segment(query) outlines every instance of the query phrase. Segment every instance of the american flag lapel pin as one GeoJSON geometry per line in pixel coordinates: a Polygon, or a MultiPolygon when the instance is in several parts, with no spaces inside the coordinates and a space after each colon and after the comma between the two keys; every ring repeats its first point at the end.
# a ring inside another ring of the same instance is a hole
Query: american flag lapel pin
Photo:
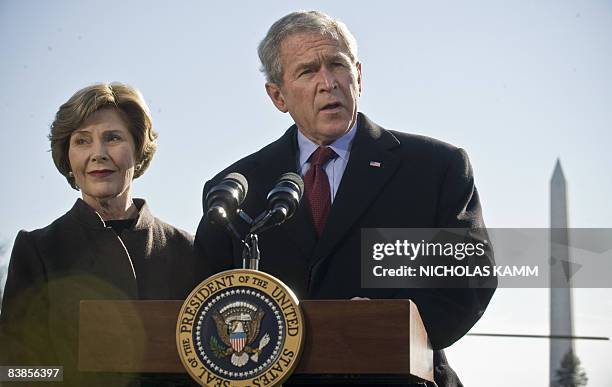
{"type": "Polygon", "coordinates": [[[381,166],[381,162],[375,161],[370,161],[369,165],[372,167],[375,167],[380,168],[381,166]]]}

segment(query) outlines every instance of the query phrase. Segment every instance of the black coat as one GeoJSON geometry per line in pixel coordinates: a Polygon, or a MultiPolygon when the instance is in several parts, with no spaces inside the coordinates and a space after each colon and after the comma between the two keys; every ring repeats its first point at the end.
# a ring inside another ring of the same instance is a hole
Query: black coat
{"type": "Polygon", "coordinates": [[[76,373],[79,301],[89,299],[184,299],[195,285],[193,241],[192,236],[153,217],[143,199],[133,199],[140,209],[138,218],[132,228],[123,231],[120,239],[112,229],[107,227],[97,213],[79,198],[72,209],[48,226],[31,232],[20,231],[16,239],[11,256],[0,318],[0,339],[2,364],[23,365],[64,365],[65,383],[69,385],[83,385],[91,383],[76,373]]]}
{"type": "MultiPolygon", "coordinates": [[[[322,236],[318,241],[305,199],[295,214],[285,224],[260,234],[261,269],[279,278],[292,288],[300,299],[349,299],[356,296],[376,299],[410,298],[418,307],[435,350],[447,347],[464,335],[482,315],[495,289],[369,289],[361,287],[360,232],[362,228],[455,228],[484,229],[478,194],[474,185],[472,170],[465,152],[453,146],[430,138],[382,129],[360,113],[358,117],[358,126],[346,168],[322,236]],[[380,162],[380,167],[370,166],[371,161],[380,162]]],[[[281,138],[224,170],[205,185],[203,196],[229,172],[241,172],[249,181],[249,191],[242,208],[253,217],[266,208],[266,195],[282,173],[297,171],[298,149],[296,135],[297,128],[294,124],[281,138]]],[[[241,245],[232,239],[218,226],[208,224],[203,219],[196,234],[196,249],[211,272],[241,267],[241,245]]],[[[460,385],[441,352],[435,352],[436,382],[445,386],[460,385]]]]}

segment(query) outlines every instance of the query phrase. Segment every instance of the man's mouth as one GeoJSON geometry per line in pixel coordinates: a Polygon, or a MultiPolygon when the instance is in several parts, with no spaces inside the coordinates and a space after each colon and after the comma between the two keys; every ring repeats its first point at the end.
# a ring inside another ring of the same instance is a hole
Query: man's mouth
{"type": "Polygon", "coordinates": [[[331,103],[324,105],[321,109],[321,111],[326,111],[335,110],[341,107],[342,106],[341,103],[337,102],[333,102],[335,103],[331,103]]]}

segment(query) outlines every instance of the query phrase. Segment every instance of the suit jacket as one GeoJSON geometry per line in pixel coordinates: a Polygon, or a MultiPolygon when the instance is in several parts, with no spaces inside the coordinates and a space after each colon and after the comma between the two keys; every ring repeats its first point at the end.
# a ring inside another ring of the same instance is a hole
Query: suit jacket
{"type": "MultiPolygon", "coordinates": [[[[261,256],[260,269],[281,279],[303,299],[348,299],[356,296],[372,298],[410,298],[418,307],[435,350],[447,347],[464,335],[482,315],[495,289],[361,289],[360,232],[361,228],[457,228],[484,229],[479,201],[467,155],[463,150],[430,138],[382,129],[360,112],[358,116],[358,125],[348,162],[323,233],[317,239],[306,202],[302,201],[295,215],[284,224],[259,235],[261,256]],[[380,162],[380,167],[370,166],[371,161],[380,162]]],[[[229,172],[240,172],[249,180],[249,192],[241,208],[253,217],[266,209],[266,196],[280,174],[297,171],[298,150],[295,124],[278,140],[235,163],[206,183],[203,196],[229,172]]],[[[221,228],[202,219],[197,231],[195,243],[208,274],[227,269],[241,267],[241,244],[229,237],[221,228]]],[[[445,386],[461,384],[446,364],[443,353],[436,353],[437,381],[445,386]]]]}
{"type": "MultiPolygon", "coordinates": [[[[140,209],[138,218],[131,229],[124,230],[119,238],[112,229],[106,227],[97,213],[79,198],[72,209],[47,227],[29,232],[20,231],[16,239],[11,256],[0,318],[0,339],[2,364],[63,365],[65,385],[90,385],[96,378],[85,382],[84,376],[76,373],[79,301],[89,299],[184,299],[195,285],[194,266],[193,237],[153,217],[143,199],[133,199],[140,209]]],[[[124,385],[123,382],[107,380],[99,385],[124,385]]]]}

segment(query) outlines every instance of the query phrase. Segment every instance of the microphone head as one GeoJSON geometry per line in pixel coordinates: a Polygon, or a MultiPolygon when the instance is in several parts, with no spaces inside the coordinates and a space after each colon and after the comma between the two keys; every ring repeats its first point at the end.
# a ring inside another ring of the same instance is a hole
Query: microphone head
{"type": "Polygon", "coordinates": [[[277,185],[281,184],[283,182],[288,182],[292,183],[296,185],[299,191],[299,200],[301,200],[304,190],[304,184],[303,180],[299,174],[292,172],[288,172],[284,174],[278,179],[277,185]]]}
{"type": "Polygon", "coordinates": [[[220,183],[213,187],[208,193],[205,199],[206,208],[208,209],[208,214],[212,219],[223,220],[236,213],[247,195],[248,189],[248,184],[246,178],[240,173],[233,172],[225,176],[220,183]]]}
{"type": "Polygon", "coordinates": [[[244,194],[240,203],[241,204],[244,199],[244,197],[246,197],[248,190],[248,183],[246,178],[241,174],[236,172],[232,172],[225,176],[222,181],[228,180],[236,182],[241,186],[243,191],[244,191],[244,194]]]}
{"type": "Polygon", "coordinates": [[[295,212],[303,195],[304,185],[302,178],[297,173],[289,172],[282,175],[278,180],[274,188],[269,193],[267,197],[268,201],[268,206],[270,211],[280,211],[282,214],[282,221],[290,218],[295,212]]]}

